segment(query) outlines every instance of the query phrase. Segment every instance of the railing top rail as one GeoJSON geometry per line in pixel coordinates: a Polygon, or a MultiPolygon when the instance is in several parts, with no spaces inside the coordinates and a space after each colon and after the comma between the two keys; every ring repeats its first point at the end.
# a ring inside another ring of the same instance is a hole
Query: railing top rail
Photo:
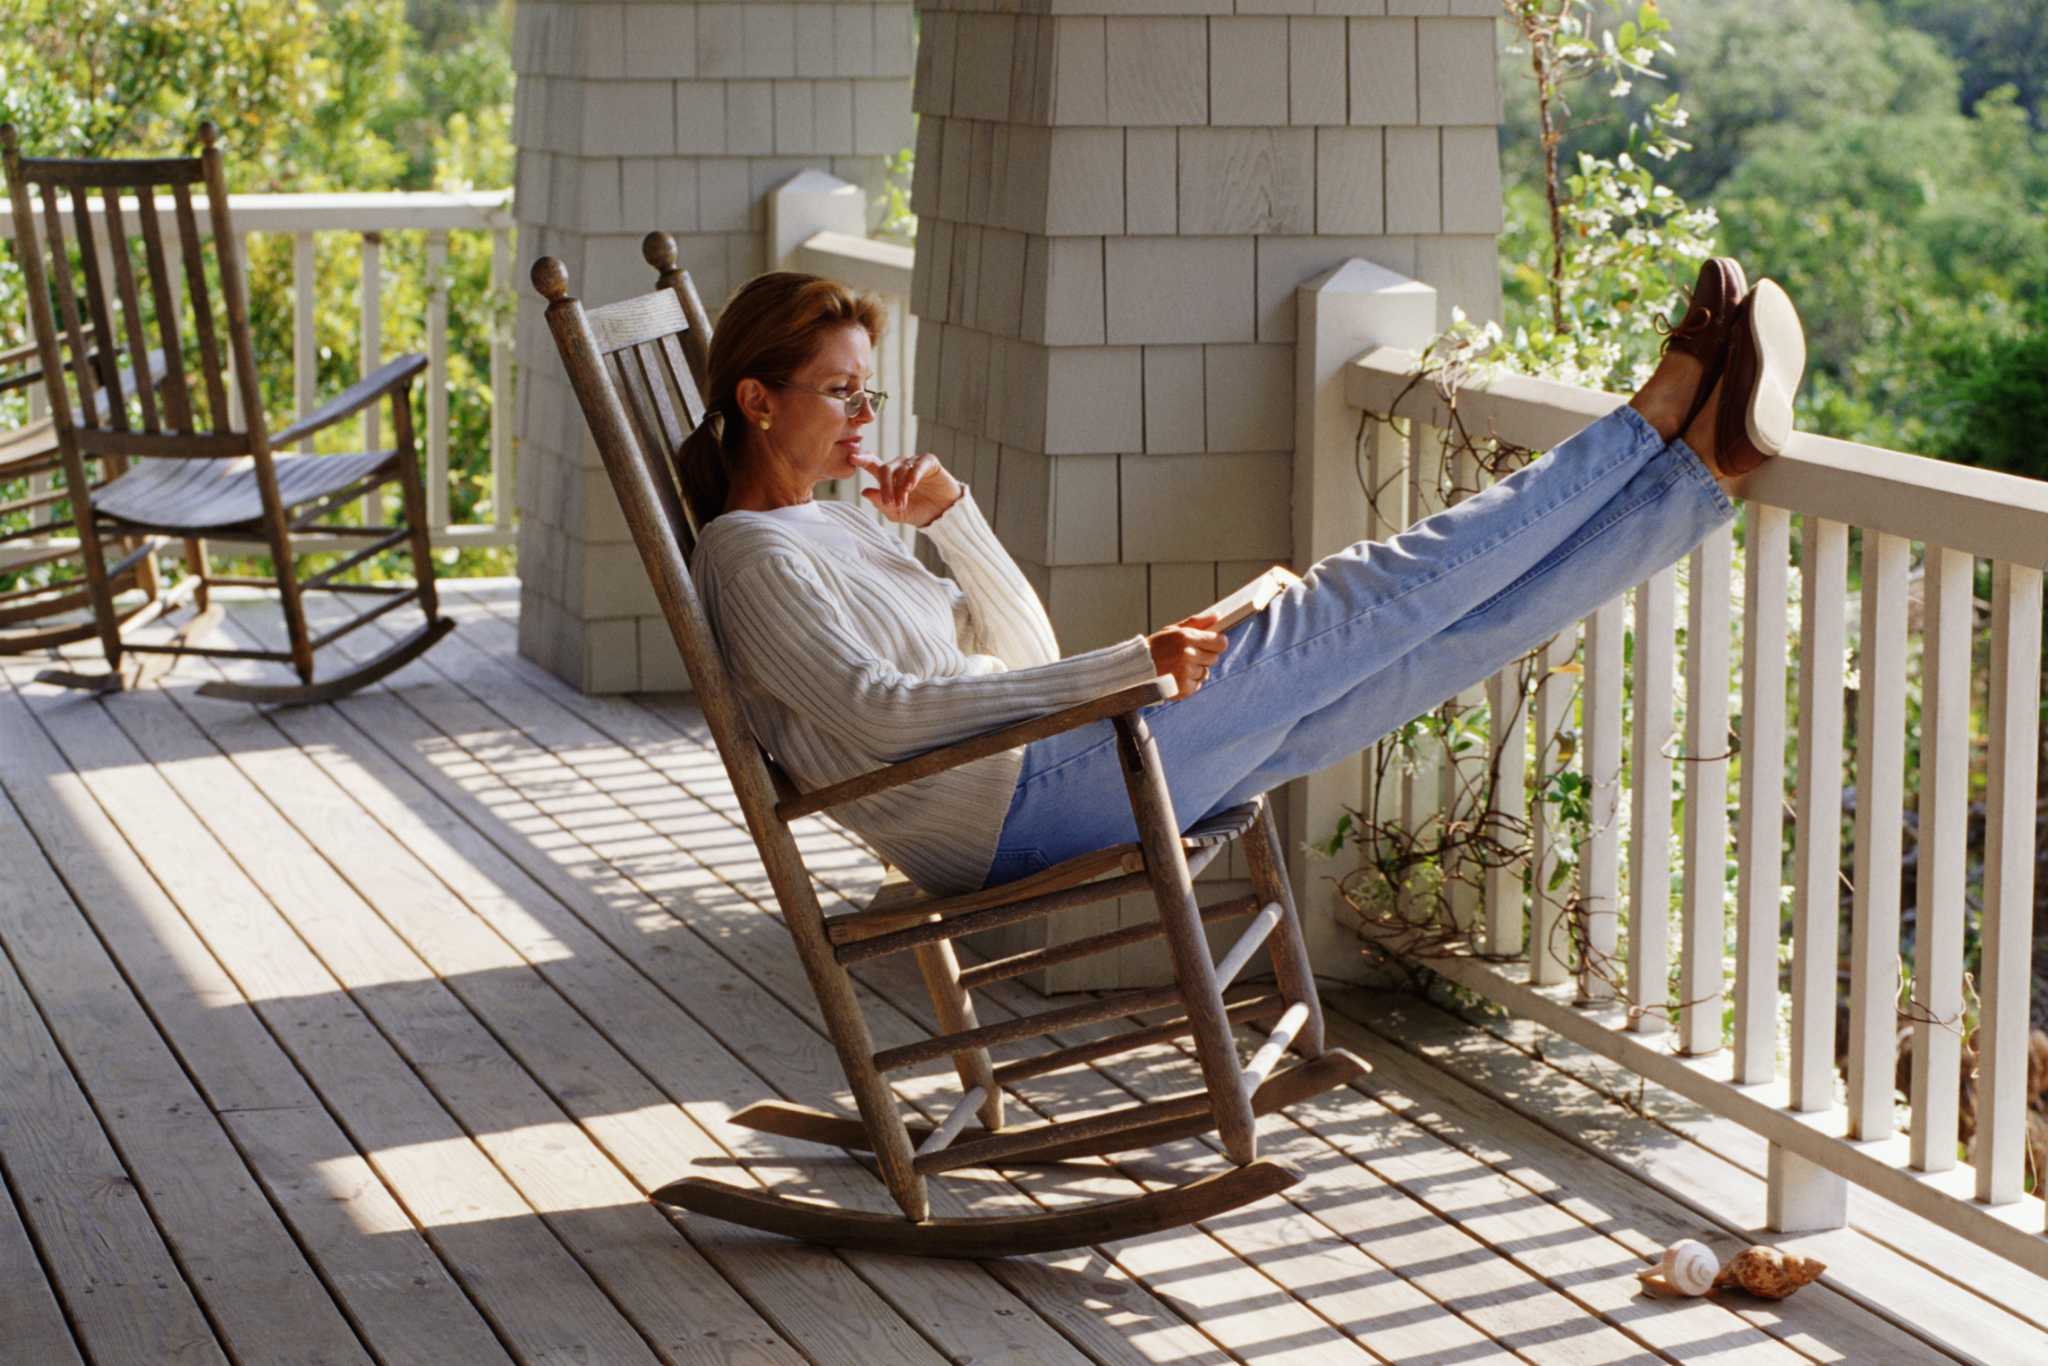
{"type": "MultiPolygon", "coordinates": [[[[1769,460],[1742,482],[1742,495],[1766,504],[2035,568],[2048,567],[2048,482],[1811,434],[1799,433],[1781,457],[1769,460]]],[[[1459,389],[1458,418],[1467,432],[1493,435],[1537,449],[1548,448],[1624,402],[1623,396],[1524,376],[1500,375],[1459,389]]],[[[1400,348],[1381,347],[1360,356],[1345,370],[1345,398],[1351,406],[1443,426],[1450,419],[1434,383],[1414,381],[1419,358],[1400,348]]]]}
{"type": "Polygon", "coordinates": [[[807,238],[792,255],[792,266],[829,276],[855,288],[886,294],[907,296],[911,293],[916,250],[909,246],[832,231],[821,231],[807,238]]]}
{"type": "MultiPolygon", "coordinates": [[[[495,230],[513,227],[510,189],[462,192],[357,192],[229,195],[229,205],[237,228],[249,232],[445,230],[495,230]]],[[[154,198],[154,210],[165,225],[175,225],[175,202],[166,195],[154,198]]],[[[0,202],[0,238],[12,238],[15,232],[11,207],[0,202]]],[[[201,228],[207,223],[204,196],[195,198],[194,205],[201,228]]],[[[133,198],[123,198],[124,215],[136,214],[139,202],[133,198]]]]}

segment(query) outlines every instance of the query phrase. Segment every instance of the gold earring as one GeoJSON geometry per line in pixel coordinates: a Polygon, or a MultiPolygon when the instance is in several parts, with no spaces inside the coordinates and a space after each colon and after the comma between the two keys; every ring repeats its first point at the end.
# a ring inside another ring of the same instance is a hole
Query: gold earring
{"type": "Polygon", "coordinates": [[[770,427],[770,419],[765,417],[759,420],[760,430],[767,431],[770,427]]]}

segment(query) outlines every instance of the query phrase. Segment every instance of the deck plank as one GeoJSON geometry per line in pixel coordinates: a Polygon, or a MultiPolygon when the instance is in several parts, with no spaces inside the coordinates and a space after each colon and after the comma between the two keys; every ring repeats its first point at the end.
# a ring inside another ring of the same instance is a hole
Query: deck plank
{"type": "Polygon", "coordinates": [[[25,827],[56,856],[95,936],[191,1076],[380,1359],[395,1366],[433,1366],[455,1354],[477,1364],[505,1358],[494,1336],[385,1187],[353,1147],[232,981],[203,945],[11,691],[0,687],[0,731],[11,739],[0,751],[0,779],[9,785],[25,827]]]}
{"type": "MultiPolygon", "coordinates": [[[[590,860],[558,863],[522,834],[499,857],[537,877],[558,917],[564,904],[580,912],[558,928],[598,949],[587,920],[616,952],[669,981],[673,1000],[718,1000],[709,1022],[722,1023],[735,1053],[743,1045],[753,1066],[803,1050],[805,1095],[843,1086],[828,1045],[759,997],[758,987],[720,963],[693,933],[652,935],[648,916],[666,920],[658,902],[603,891],[603,880],[573,875],[598,871],[590,860]]],[[[550,759],[458,690],[430,675],[428,682],[391,681],[398,694],[370,691],[339,704],[395,761],[487,831],[529,819],[519,801],[479,802],[461,786],[486,776],[487,766],[467,757],[449,763],[463,741],[522,766],[528,786],[574,787],[550,759]]],[[[879,1284],[897,1309],[955,1355],[1022,1361],[1074,1361],[1074,1350],[977,1267],[857,1254],[849,1259],[879,1284]]],[[[619,1024],[613,1040],[632,1043],[644,1067],[663,1069],[680,1095],[701,1095],[708,1080],[721,1100],[711,1124],[763,1093],[761,1080],[747,1080],[743,1065],[714,1043],[676,1053],[677,1013],[673,1005],[646,1020],[619,1024]]],[[[764,1281],[762,1303],[808,1322],[822,1359],[853,1354],[872,1360],[878,1348],[856,1304],[834,1304],[803,1285],[796,1269],[778,1265],[780,1240],[753,1240],[755,1279],[764,1281]]],[[[886,1203],[881,1190],[864,1172],[826,1169],[831,1189],[809,1193],[886,1203]]],[[[802,1148],[728,1128],[722,1138],[757,1161],[776,1161],[802,1148]]],[[[661,1163],[660,1179],[673,1179],[685,1153],[649,1151],[661,1163]]],[[[607,800],[593,814],[609,821],[607,800]]]]}
{"type": "Polygon", "coordinates": [[[0,939],[135,1180],[147,1194],[151,1212],[236,1362],[368,1362],[370,1357],[264,1196],[233,1144],[79,917],[77,908],[4,794],[0,794],[0,865],[10,872],[0,883],[0,939]]]}
{"type": "Polygon", "coordinates": [[[150,1214],[137,1185],[117,1155],[11,962],[0,954],[0,1130],[0,1163],[43,1252],[57,1291],[71,1311],[81,1343],[96,1363],[227,1363],[227,1357],[150,1214]]]}
{"type": "Polygon", "coordinates": [[[0,1170],[0,1342],[42,1366],[83,1366],[83,1360],[50,1284],[4,1174],[0,1170]]]}
{"type": "MultiPolygon", "coordinates": [[[[252,1001],[364,1153],[442,1250],[479,1306],[521,1355],[535,1361],[653,1360],[644,1340],[628,1326],[564,1245],[435,1098],[400,1054],[185,806],[162,777],[109,718],[147,695],[82,706],[33,687],[21,691],[92,792],[252,1001]]],[[[388,983],[389,995],[403,995],[408,983],[388,983]]]]}

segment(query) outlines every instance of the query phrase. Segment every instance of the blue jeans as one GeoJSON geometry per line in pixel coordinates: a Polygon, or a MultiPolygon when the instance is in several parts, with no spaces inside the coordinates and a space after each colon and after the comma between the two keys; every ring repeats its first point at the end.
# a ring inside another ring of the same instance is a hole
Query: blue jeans
{"type": "MultiPolygon", "coordinates": [[[[1337,761],[1501,668],[1687,553],[1734,510],[1702,461],[1681,441],[1665,442],[1636,411],[1623,405],[1504,480],[1382,542],[1361,541],[1322,560],[1266,610],[1231,629],[1226,651],[1193,696],[1145,708],[1182,827],[1337,761]]],[[[1109,722],[1101,722],[1030,744],[985,885],[1011,881],[1074,855],[1137,837],[1109,722]]]]}

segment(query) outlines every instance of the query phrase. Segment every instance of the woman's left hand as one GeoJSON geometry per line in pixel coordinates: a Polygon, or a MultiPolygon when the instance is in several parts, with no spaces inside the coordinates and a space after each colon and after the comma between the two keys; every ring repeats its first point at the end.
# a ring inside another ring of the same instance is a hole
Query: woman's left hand
{"type": "Polygon", "coordinates": [[[960,499],[964,487],[943,468],[935,454],[925,453],[881,463],[862,455],[854,456],[854,464],[874,477],[878,487],[861,489],[861,493],[888,521],[927,527],[960,499]]]}

